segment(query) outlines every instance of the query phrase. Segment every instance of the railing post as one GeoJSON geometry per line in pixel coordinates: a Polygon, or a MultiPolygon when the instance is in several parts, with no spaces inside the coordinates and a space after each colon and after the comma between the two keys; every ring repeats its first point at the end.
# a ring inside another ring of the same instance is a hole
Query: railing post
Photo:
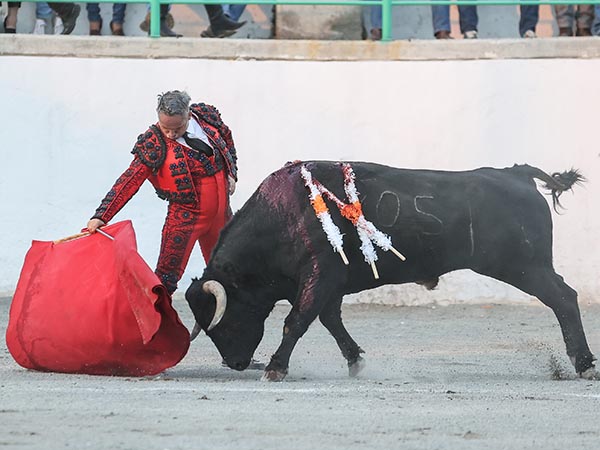
{"type": "Polygon", "coordinates": [[[150,0],[150,36],[154,38],[160,37],[160,0],[150,0]]]}
{"type": "Polygon", "coordinates": [[[382,0],[382,41],[389,41],[393,38],[391,36],[392,26],[392,0],[382,0]]]}

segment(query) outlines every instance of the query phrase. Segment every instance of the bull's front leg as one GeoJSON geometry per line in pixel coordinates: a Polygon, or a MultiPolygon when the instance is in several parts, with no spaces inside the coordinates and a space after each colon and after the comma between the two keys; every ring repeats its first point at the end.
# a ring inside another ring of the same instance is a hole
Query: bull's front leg
{"type": "Polygon", "coordinates": [[[266,368],[263,376],[263,380],[270,381],[282,381],[288,373],[289,361],[293,350],[296,344],[317,316],[318,312],[302,312],[297,310],[295,305],[285,321],[282,340],[280,345],[276,351],[272,356],[270,361],[266,368]]]}
{"type": "Polygon", "coordinates": [[[310,275],[299,281],[300,290],[290,312],[285,320],[281,344],[272,356],[269,364],[267,365],[262,379],[268,381],[282,381],[288,373],[289,359],[296,344],[319,314],[326,303],[333,297],[334,300],[340,296],[335,294],[340,280],[333,282],[330,278],[325,282],[319,280],[318,264],[314,264],[311,269],[310,275]]]}

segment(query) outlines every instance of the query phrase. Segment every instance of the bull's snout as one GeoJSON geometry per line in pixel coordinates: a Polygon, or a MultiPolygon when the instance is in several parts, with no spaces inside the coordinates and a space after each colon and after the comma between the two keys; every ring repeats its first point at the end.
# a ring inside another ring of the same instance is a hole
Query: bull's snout
{"type": "Polygon", "coordinates": [[[229,368],[234,369],[232,370],[242,371],[248,368],[248,367],[250,363],[250,359],[246,359],[248,360],[225,360],[229,368]]]}

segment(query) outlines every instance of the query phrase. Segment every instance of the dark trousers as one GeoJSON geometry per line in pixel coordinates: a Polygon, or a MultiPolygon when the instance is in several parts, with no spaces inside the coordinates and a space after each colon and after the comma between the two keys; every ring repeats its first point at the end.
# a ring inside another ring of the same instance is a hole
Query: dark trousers
{"type": "MultiPolygon", "coordinates": [[[[211,4],[212,5],[206,4],[204,6],[211,24],[216,20],[220,19],[223,15],[223,9],[221,5],[211,4]]],[[[160,15],[161,19],[164,19],[169,11],[169,5],[165,4],[160,4],[160,15]]]]}
{"type": "Polygon", "coordinates": [[[48,4],[52,10],[53,10],[61,17],[67,16],[73,11],[74,5],[73,3],[63,3],[49,2],[48,4]]]}

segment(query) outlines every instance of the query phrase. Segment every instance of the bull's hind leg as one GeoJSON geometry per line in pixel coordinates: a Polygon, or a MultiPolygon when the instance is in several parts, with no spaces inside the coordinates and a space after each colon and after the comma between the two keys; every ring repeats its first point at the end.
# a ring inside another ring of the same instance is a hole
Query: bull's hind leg
{"type": "Polygon", "coordinates": [[[550,269],[537,269],[523,268],[522,270],[514,271],[512,276],[502,276],[503,280],[527,293],[535,296],[546,305],[552,309],[559,322],[568,354],[578,374],[585,378],[598,378],[599,374],[594,367],[594,357],[589,348],[583,328],[577,300],[577,292],[565,283],[562,277],[550,269]]]}
{"type": "Polygon", "coordinates": [[[365,366],[364,359],[359,355],[364,352],[357,344],[350,335],[343,324],[341,316],[341,310],[342,296],[337,300],[330,300],[324,307],[319,316],[320,321],[327,329],[335,339],[343,355],[348,362],[349,374],[352,377],[357,376],[365,366]]]}

